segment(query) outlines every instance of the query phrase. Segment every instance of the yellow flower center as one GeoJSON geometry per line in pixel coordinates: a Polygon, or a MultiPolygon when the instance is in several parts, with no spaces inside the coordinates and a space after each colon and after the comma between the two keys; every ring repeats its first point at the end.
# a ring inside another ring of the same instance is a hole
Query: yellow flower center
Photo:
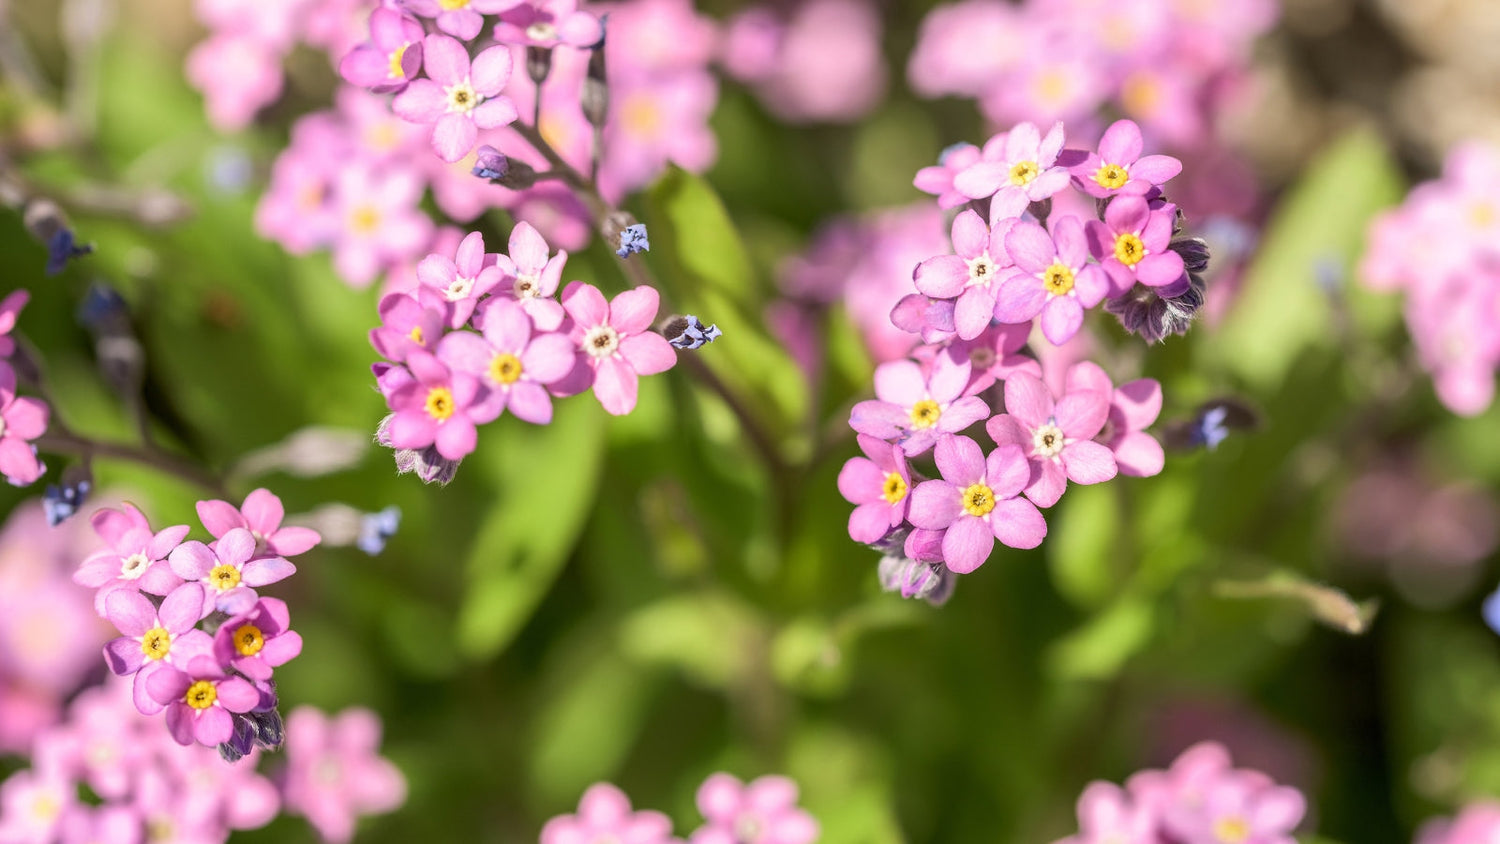
{"type": "Polygon", "coordinates": [[[425,404],[425,409],[429,416],[441,422],[452,416],[455,410],[455,403],[451,391],[445,387],[433,387],[429,391],[425,404]]]}
{"type": "Polygon", "coordinates": [[[420,326],[414,326],[408,334],[409,338],[414,342],[419,345],[425,346],[425,336],[420,326]]]}
{"type": "Polygon", "coordinates": [[[656,137],[662,121],[660,108],[648,95],[637,95],[626,100],[621,107],[621,117],[624,127],[632,136],[656,137]]]}
{"type": "Polygon", "coordinates": [[[1232,816],[1216,821],[1213,827],[1215,837],[1224,844],[1242,844],[1250,837],[1250,827],[1246,819],[1236,816],[1232,816]]]}
{"type": "Polygon", "coordinates": [[[882,497],[890,504],[896,504],[906,496],[908,489],[907,484],[897,472],[887,473],[883,486],[882,497]]]}
{"type": "Polygon", "coordinates": [[[971,516],[982,517],[988,514],[994,509],[996,501],[993,491],[986,485],[982,483],[975,483],[963,491],[962,496],[963,510],[971,516]]]}
{"type": "Polygon", "coordinates": [[[1018,187],[1027,185],[1035,179],[1039,173],[1038,163],[1034,161],[1021,161],[1012,166],[1009,177],[1010,184],[1018,187]]]}
{"type": "Polygon", "coordinates": [[[1041,457],[1051,458],[1060,453],[1066,444],[1066,439],[1062,430],[1054,424],[1048,423],[1042,425],[1035,430],[1033,436],[1034,453],[1041,457]]]}
{"type": "Polygon", "coordinates": [[[32,817],[46,825],[56,819],[61,813],[62,806],[58,800],[50,794],[39,794],[31,801],[30,808],[32,817]]]}
{"type": "Polygon", "coordinates": [[[188,706],[200,710],[208,708],[215,703],[217,695],[215,685],[209,680],[200,680],[193,683],[186,692],[183,699],[188,706]]]}
{"type": "Polygon", "coordinates": [[[241,579],[239,570],[231,564],[221,563],[210,570],[208,580],[218,591],[223,592],[238,586],[241,579]]]}
{"type": "Polygon", "coordinates": [[[149,660],[158,661],[166,657],[169,653],[172,641],[172,634],[167,630],[160,627],[149,629],[143,636],[141,642],[142,653],[149,660]]]}
{"type": "Polygon", "coordinates": [[[1156,111],[1161,99],[1160,87],[1155,79],[1147,75],[1137,74],[1130,77],[1122,86],[1121,101],[1126,111],[1137,116],[1147,116],[1156,111]]]}
{"type": "Polygon", "coordinates": [[[1132,233],[1123,233],[1116,236],[1114,248],[1114,257],[1127,267],[1132,267],[1143,259],[1146,255],[1147,250],[1144,244],[1138,236],[1132,233]]]}
{"type": "Polygon", "coordinates": [[[446,11],[451,11],[466,8],[469,4],[469,0],[439,0],[439,4],[442,9],[446,11]]]}
{"type": "Polygon", "coordinates": [[[393,79],[404,79],[405,75],[402,63],[404,56],[409,44],[403,44],[396,49],[390,54],[389,63],[389,77],[393,79]]]}
{"type": "Polygon", "coordinates": [[[1493,224],[1496,218],[1495,208],[1487,202],[1476,202],[1471,206],[1469,215],[1471,224],[1476,228],[1486,228],[1493,224]]]}
{"type": "Polygon", "coordinates": [[[443,89],[448,103],[448,112],[453,113],[468,114],[485,99],[478,94],[467,78],[443,89]]]}
{"type": "Polygon", "coordinates": [[[372,206],[363,205],[358,207],[351,213],[349,223],[351,229],[355,234],[367,235],[372,233],[380,226],[381,216],[378,210],[372,206]]]}
{"type": "Polygon", "coordinates": [[[1055,262],[1045,270],[1043,277],[1043,284],[1048,293],[1054,296],[1060,296],[1068,294],[1074,287],[1074,273],[1070,268],[1060,262],[1055,262]]]}
{"type": "Polygon", "coordinates": [[[918,430],[930,428],[937,423],[942,413],[940,406],[934,400],[925,399],[917,402],[913,405],[910,414],[913,428],[918,430]]]}
{"type": "Polygon", "coordinates": [[[489,368],[490,379],[498,383],[508,385],[513,383],[521,377],[523,370],[522,362],[514,355],[507,353],[499,353],[493,358],[489,368]]]}
{"type": "Polygon", "coordinates": [[[1103,164],[1095,173],[1092,178],[1097,184],[1106,189],[1117,189],[1125,185],[1129,178],[1128,169],[1116,164],[1103,164]]]}
{"type": "Polygon", "coordinates": [[[264,637],[262,631],[257,627],[251,624],[244,624],[235,631],[232,639],[235,649],[240,655],[248,657],[256,655],[264,647],[264,637]]]}
{"type": "Polygon", "coordinates": [[[1048,104],[1055,105],[1065,102],[1071,92],[1071,86],[1067,77],[1059,70],[1053,69],[1045,72],[1036,78],[1035,91],[1039,99],[1048,104]]]}

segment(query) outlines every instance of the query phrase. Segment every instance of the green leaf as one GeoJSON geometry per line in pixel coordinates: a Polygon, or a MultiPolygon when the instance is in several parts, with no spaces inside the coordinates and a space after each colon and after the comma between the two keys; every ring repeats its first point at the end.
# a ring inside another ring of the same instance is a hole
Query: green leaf
{"type": "Polygon", "coordinates": [[[1114,563],[1122,555],[1120,531],[1121,521],[1115,486],[1101,485],[1079,486],[1069,492],[1058,529],[1054,530],[1046,547],[1053,580],[1059,592],[1080,608],[1096,608],[1104,604],[1116,590],[1120,579],[1114,563]]]}
{"type": "Polygon", "coordinates": [[[457,619],[456,642],[465,655],[475,658],[489,657],[503,649],[538,606],[575,544],[597,493],[602,466],[604,435],[603,414],[594,402],[577,400],[559,403],[551,426],[527,426],[511,420],[492,426],[462,470],[488,472],[499,490],[467,561],[465,597],[457,619]]]}
{"type": "Polygon", "coordinates": [[[1281,381],[1300,352],[1311,346],[1326,346],[1332,342],[1333,305],[1319,278],[1334,275],[1345,285],[1363,248],[1365,232],[1373,215],[1400,200],[1403,182],[1388,150],[1373,130],[1353,129],[1312,163],[1274,215],[1258,254],[1247,273],[1241,293],[1218,331],[1202,339],[1201,349],[1220,364],[1263,390],[1281,381]]]}
{"type": "Polygon", "coordinates": [[[763,646],[763,624],[753,608],[730,594],[712,591],[670,597],[637,610],[621,626],[619,641],[622,651],[638,663],[670,667],[679,670],[696,682],[709,687],[724,688],[749,674],[753,667],[754,654],[763,646]]]}
{"type": "Polygon", "coordinates": [[[1054,645],[1047,656],[1052,673],[1060,679],[1101,679],[1111,677],[1120,670],[1126,661],[1148,643],[1154,628],[1153,609],[1150,603],[1137,596],[1125,595],[1104,612],[1054,645]]]}

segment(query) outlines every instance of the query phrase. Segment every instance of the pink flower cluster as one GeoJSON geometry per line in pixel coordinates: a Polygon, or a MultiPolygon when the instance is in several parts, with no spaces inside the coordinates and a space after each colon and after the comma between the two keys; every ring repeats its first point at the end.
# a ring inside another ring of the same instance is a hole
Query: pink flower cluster
{"type": "Polygon", "coordinates": [[[282,580],[296,571],[286,557],[308,552],[321,538],[308,528],[282,526],[284,512],[279,498],[262,488],[248,495],[241,509],[219,499],[198,502],[199,519],[215,541],[186,540],[190,528],[183,524],[153,532],[145,516],[131,504],[95,511],[90,523],[108,547],[85,558],[72,577],[77,584],[95,589],[94,610],[122,633],[104,646],[105,661],[115,674],[132,677],[132,701],[142,715],[164,714],[169,733],[179,743],[219,747],[227,759],[248,755],[254,748],[279,745],[280,721],[272,670],[301,653],[301,637],[290,628],[288,607],[278,599],[260,596],[255,589],[282,580]]]}
{"type": "MultiPolygon", "coordinates": [[[[689,844],[812,844],[820,833],[818,822],[797,806],[798,792],[796,784],[786,777],[771,775],[760,777],[747,784],[727,773],[714,773],[699,787],[695,801],[706,822],[688,837],[689,844]]],[[[552,818],[541,831],[540,844],[569,844],[573,842],[618,841],[633,844],[683,844],[683,840],[672,835],[671,821],[665,814],[650,810],[633,810],[627,796],[618,788],[605,782],[592,785],[581,798],[577,813],[552,818]]]]}
{"type": "Polygon", "coordinates": [[[36,481],[45,471],[45,466],[39,458],[33,441],[44,434],[48,425],[50,409],[40,398],[17,396],[17,374],[9,359],[16,351],[15,340],[10,335],[16,324],[21,310],[29,300],[29,292],[21,288],[9,294],[0,302],[0,474],[13,486],[26,486],[36,481]]]}
{"type": "Polygon", "coordinates": [[[388,361],[374,365],[377,383],[393,414],[381,425],[380,442],[404,453],[432,451],[426,462],[459,461],[476,447],[476,426],[492,421],[507,411],[532,424],[548,424],[552,417],[551,397],[574,395],[590,388],[608,413],[623,416],[635,408],[639,376],[661,373],[676,364],[675,352],[665,338],[651,329],[660,303],[656,290],[643,285],[607,301],[597,288],[574,280],[562,290],[561,303],[555,298],[568,252],[549,253],[548,244],[534,228],[522,221],[511,232],[508,254],[485,253],[482,233],[468,233],[453,256],[432,253],[417,267],[418,286],[410,292],[389,293],[380,303],[382,326],[371,331],[371,343],[388,361]]]}
{"type": "Polygon", "coordinates": [[[1034,548],[1048,531],[1039,509],[1057,504],[1069,482],[1092,485],[1123,474],[1153,476],[1164,466],[1161,445],[1144,431],[1161,412],[1160,385],[1147,378],[1116,387],[1100,366],[1087,361],[1073,364],[1057,393],[1044,382],[1037,361],[1021,354],[1036,324],[1048,343],[1062,347],[1078,335],[1087,309],[1142,289],[1164,300],[1189,292],[1195,283],[1174,239],[1176,208],[1160,196],[1160,185],[1179,171],[1175,158],[1143,155],[1139,130],[1128,120],[1111,126],[1097,150],[1064,150],[1061,123],[1044,135],[1026,122],[919,175],[919,184],[940,195],[940,204],[965,205],[951,224],[954,253],[922,259],[912,272],[915,288],[891,310],[891,323],[922,338],[906,358],[882,362],[875,371],[875,399],[857,404],[849,417],[866,457],[849,460],[839,478],[840,492],[857,507],[850,521],[850,537],[942,570],[929,577],[920,566],[897,566],[902,594],[925,594],[950,573],[970,573],[989,557],[996,541],[1013,548],[1034,548]],[[939,478],[922,478],[907,461],[932,450],[939,478]],[[995,448],[988,451],[964,432],[981,421],[995,448]],[[1083,220],[1072,211],[1093,208],[1097,200],[1102,218],[1083,220]],[[1003,394],[1004,412],[991,415],[995,392],[1003,394]]]}
{"type": "Polygon", "coordinates": [[[1132,775],[1122,787],[1100,780],[1089,784],[1076,804],[1080,832],[1055,844],[1157,844],[1164,841],[1192,844],[1296,844],[1293,832],[1306,814],[1305,798],[1296,788],[1277,784],[1267,775],[1258,771],[1233,768],[1228,752],[1218,743],[1204,742],[1185,750],[1167,770],[1145,770],[1132,775]]]}
{"type": "Polygon", "coordinates": [[[1466,806],[1453,818],[1438,818],[1427,821],[1418,831],[1414,844],[1487,844],[1500,838],[1500,803],[1493,800],[1483,800],[1466,806]]]}
{"type": "Polygon", "coordinates": [[[350,711],[338,717],[331,729],[320,712],[303,708],[292,712],[286,728],[284,775],[273,780],[255,771],[261,754],[253,749],[244,764],[228,765],[209,747],[173,743],[131,705],[129,683],[112,678],[79,694],[70,705],[65,721],[40,733],[32,746],[32,768],[18,771],[0,784],[0,840],[22,842],[101,841],[135,844],[148,841],[225,842],[233,831],[263,827],[283,811],[306,815],[327,841],[348,842],[357,814],[392,810],[404,800],[404,779],[378,752],[379,725],[368,712],[350,711]],[[81,799],[80,788],[86,788],[97,800],[81,799]]]}
{"type": "Polygon", "coordinates": [[[1400,207],[1379,216],[1371,225],[1359,273],[1365,284],[1377,290],[1405,292],[1405,319],[1423,366],[1432,376],[1438,398],[1451,410],[1462,415],[1478,415],[1493,402],[1495,374],[1500,365],[1500,263],[1500,208],[1493,191],[1500,174],[1500,150],[1478,141],[1456,147],[1447,157],[1441,177],[1415,187],[1400,207]]]}
{"type": "Polygon", "coordinates": [[[1211,4],[1152,0],[1123,3],[1102,0],[1027,0],[1019,4],[998,0],[960,0],[935,7],[924,19],[906,72],[914,90],[926,97],[957,96],[976,99],[984,116],[999,126],[1019,121],[1080,121],[1104,110],[1135,119],[1155,139],[1178,148],[1196,146],[1208,139],[1215,105],[1243,73],[1254,39],[1272,26],[1279,10],[1274,0],[1225,0],[1211,4]]]}
{"type": "MultiPolygon", "coordinates": [[[[257,208],[257,231],[297,254],[330,248],[340,277],[361,289],[386,274],[388,292],[424,254],[452,250],[449,230],[437,227],[419,206],[429,192],[439,211],[457,223],[471,222],[490,209],[503,209],[541,229],[549,240],[576,249],[586,244],[596,226],[585,203],[559,180],[527,177],[494,183],[474,178],[476,147],[487,146],[519,165],[545,172],[551,165],[512,124],[540,115],[534,129],[578,172],[591,172],[594,131],[581,102],[588,65],[605,32],[599,16],[569,0],[474,0],[461,4],[413,0],[382,4],[370,13],[368,29],[311,42],[330,51],[346,84],[337,92],[335,109],[304,116],[294,125],[289,146],[274,163],[270,187],[257,208]],[[472,45],[487,41],[486,14],[498,44],[474,51],[472,45]],[[528,65],[528,49],[545,60],[528,65]]],[[[599,189],[613,201],[653,181],[671,162],[693,171],[704,171],[716,158],[716,145],[706,121],[717,100],[717,86],[708,70],[717,29],[683,0],[648,0],[610,10],[608,52],[609,107],[598,174],[599,189]]],[[[240,67],[205,82],[211,109],[261,73],[280,78],[279,57],[265,55],[252,73],[240,67]]],[[[327,12],[351,0],[287,0],[302,15],[327,12]]],[[[253,37],[228,29],[214,39],[253,37]]]]}

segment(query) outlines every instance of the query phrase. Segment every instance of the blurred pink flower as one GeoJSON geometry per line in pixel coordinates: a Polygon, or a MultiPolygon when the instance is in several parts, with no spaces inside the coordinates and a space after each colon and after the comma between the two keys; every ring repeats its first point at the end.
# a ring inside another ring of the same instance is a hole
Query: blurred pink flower
{"type": "Polygon", "coordinates": [[[361,815],[386,813],[399,807],[406,799],[406,781],[398,769],[379,754],[381,726],[378,716],[366,709],[347,709],[331,719],[312,707],[295,708],[287,717],[284,751],[288,767],[282,793],[287,812],[304,816],[326,841],[342,844],[352,839],[356,820],[361,815]]]}
{"type": "Polygon", "coordinates": [[[242,129],[249,125],[257,112],[280,96],[283,83],[282,63],[283,53],[259,40],[238,35],[229,30],[214,35],[192,48],[185,61],[188,81],[204,95],[208,116],[216,128],[227,131],[242,129]]]}
{"type": "Polygon", "coordinates": [[[793,780],[780,776],[764,776],[745,784],[729,773],[714,773],[699,787],[696,797],[697,806],[707,822],[691,835],[691,844],[738,844],[743,841],[758,844],[810,844],[818,839],[820,829],[817,821],[797,806],[798,790],[793,780]]]}
{"type": "Polygon", "coordinates": [[[724,36],[724,64],[730,73],[751,84],[767,110],[787,122],[848,122],[858,119],[876,106],[885,93],[887,72],[881,50],[882,23],[876,7],[867,0],[812,0],[794,6],[785,22],[763,8],[753,7],[732,17],[724,36]]]}
{"type": "Polygon", "coordinates": [[[621,844],[670,844],[679,840],[671,836],[671,821],[663,813],[647,810],[633,811],[628,797],[618,788],[608,783],[595,783],[582,795],[576,814],[557,816],[548,821],[540,832],[540,844],[581,844],[585,842],[612,841],[621,844]]]}
{"type": "Polygon", "coordinates": [[[423,64],[426,77],[412,81],[393,101],[393,109],[402,118],[415,123],[432,125],[432,147],[444,161],[455,162],[473,150],[480,129],[491,129],[511,123],[518,116],[513,102],[501,93],[511,78],[512,58],[509,49],[500,45],[484,50],[471,61],[464,44],[444,35],[428,35],[423,43],[423,64]]]}

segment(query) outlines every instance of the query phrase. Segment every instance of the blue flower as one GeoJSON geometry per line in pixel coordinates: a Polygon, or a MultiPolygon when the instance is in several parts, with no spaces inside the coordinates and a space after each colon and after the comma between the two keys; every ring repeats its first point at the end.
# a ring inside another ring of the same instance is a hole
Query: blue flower
{"type": "Polygon", "coordinates": [[[627,227],[620,233],[619,246],[615,253],[622,259],[631,254],[649,251],[650,246],[647,237],[647,229],[645,225],[638,223],[627,227]]]}
{"type": "Polygon", "coordinates": [[[384,549],[387,543],[397,532],[401,518],[401,512],[399,507],[391,505],[378,512],[368,513],[363,516],[358,537],[355,544],[359,549],[372,556],[380,554],[384,549]]]}

